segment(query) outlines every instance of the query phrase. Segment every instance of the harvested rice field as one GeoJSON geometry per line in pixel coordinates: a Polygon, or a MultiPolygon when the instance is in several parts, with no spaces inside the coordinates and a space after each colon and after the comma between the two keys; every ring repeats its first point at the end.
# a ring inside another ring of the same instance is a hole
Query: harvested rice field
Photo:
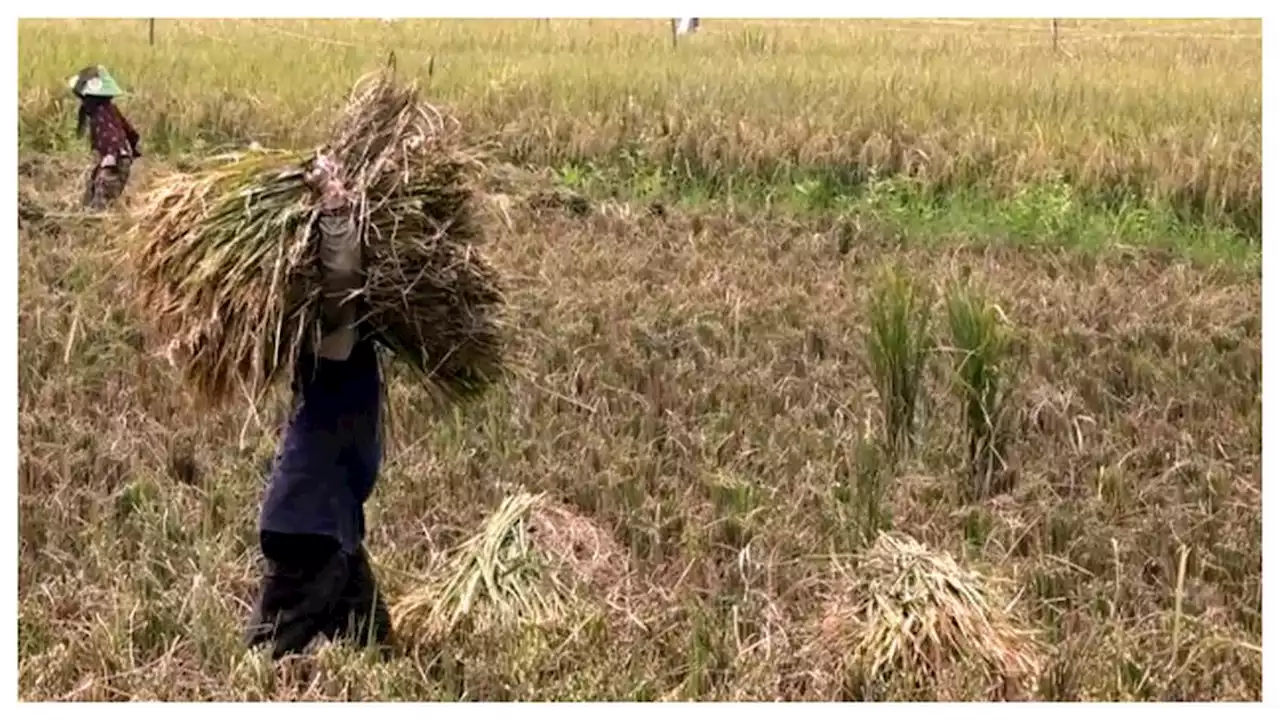
{"type": "Polygon", "coordinates": [[[673,47],[667,21],[553,21],[156,21],[153,41],[145,21],[23,21],[19,24],[18,253],[18,685],[22,700],[1260,700],[1262,683],[1261,322],[1261,21],[1061,21],[1055,42],[1046,20],[708,21],[673,47]],[[398,624],[394,650],[386,659],[338,643],[274,664],[240,643],[260,572],[256,517],[289,398],[204,407],[143,333],[115,253],[122,218],[160,177],[228,148],[312,149],[356,78],[382,65],[388,55],[491,154],[475,220],[508,296],[510,377],[474,401],[443,411],[403,372],[390,373],[383,474],[368,507],[368,548],[398,624]],[[65,78],[89,62],[103,62],[130,94],[117,101],[143,138],[123,206],[99,215],[78,208],[90,159],[65,78]]]}

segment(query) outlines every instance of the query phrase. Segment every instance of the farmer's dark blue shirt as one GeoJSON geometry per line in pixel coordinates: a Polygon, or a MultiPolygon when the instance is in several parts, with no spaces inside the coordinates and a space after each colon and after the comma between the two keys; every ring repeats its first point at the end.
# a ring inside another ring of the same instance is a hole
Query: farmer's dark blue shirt
{"type": "Polygon", "coordinates": [[[296,408],[282,439],[262,508],[260,528],[264,532],[325,535],[337,539],[348,553],[357,551],[365,532],[363,506],[375,485],[381,458],[380,414],[381,382],[376,352],[372,339],[360,338],[346,361],[335,361],[304,353],[295,369],[294,388],[296,408]]]}

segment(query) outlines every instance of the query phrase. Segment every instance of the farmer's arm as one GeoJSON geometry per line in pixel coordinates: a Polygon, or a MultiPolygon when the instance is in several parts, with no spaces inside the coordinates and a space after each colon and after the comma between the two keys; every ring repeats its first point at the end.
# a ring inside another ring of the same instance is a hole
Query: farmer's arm
{"type": "Polygon", "coordinates": [[[322,195],[321,212],[316,224],[322,275],[321,322],[323,334],[318,352],[321,357],[333,360],[347,360],[357,339],[356,322],[356,305],[350,301],[353,294],[362,284],[361,272],[362,268],[361,248],[350,200],[330,167],[321,170],[315,185],[322,195]]]}
{"type": "Polygon", "coordinates": [[[140,137],[137,131],[131,124],[128,119],[121,114],[121,120],[126,134],[126,138],[132,151],[133,157],[141,157],[140,144],[140,137]]]}
{"type": "Polygon", "coordinates": [[[321,320],[324,333],[319,354],[327,359],[346,360],[356,340],[356,305],[350,301],[351,294],[360,287],[360,246],[353,217],[349,211],[321,215],[317,223],[320,234],[320,254],[323,276],[322,285],[321,320]]]}

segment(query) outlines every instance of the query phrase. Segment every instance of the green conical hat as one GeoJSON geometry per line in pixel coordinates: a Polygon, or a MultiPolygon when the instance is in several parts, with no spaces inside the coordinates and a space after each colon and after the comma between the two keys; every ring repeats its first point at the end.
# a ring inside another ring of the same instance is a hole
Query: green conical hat
{"type": "Polygon", "coordinates": [[[76,95],[103,97],[109,98],[123,95],[123,91],[104,66],[98,65],[84,68],[80,72],[68,79],[68,85],[76,95]]]}

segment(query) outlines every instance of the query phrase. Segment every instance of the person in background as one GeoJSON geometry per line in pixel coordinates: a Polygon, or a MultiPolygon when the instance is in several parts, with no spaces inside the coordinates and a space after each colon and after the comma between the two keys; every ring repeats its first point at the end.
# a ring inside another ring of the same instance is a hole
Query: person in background
{"type": "Polygon", "coordinates": [[[701,21],[697,18],[679,18],[676,33],[681,36],[694,34],[698,29],[701,21]]]}
{"type": "Polygon", "coordinates": [[[77,137],[83,137],[87,128],[91,147],[95,154],[95,161],[89,172],[82,204],[93,209],[102,209],[122,195],[128,182],[133,159],[141,157],[139,134],[112,101],[124,93],[106,69],[100,65],[86,67],[67,81],[71,89],[80,102],[77,117],[77,137]]]}
{"type": "Polygon", "coordinates": [[[375,484],[381,459],[381,378],[375,345],[357,321],[358,300],[351,300],[363,284],[361,243],[353,216],[353,204],[339,177],[339,167],[322,153],[305,176],[308,184],[320,197],[320,213],[316,225],[324,289],[320,337],[314,348],[300,353],[293,376],[294,407],[280,445],[262,505],[259,526],[260,544],[267,569],[244,637],[251,648],[271,643],[273,659],[303,651],[314,638],[344,639],[385,648],[391,632],[390,617],[364,550],[365,522],[363,507],[375,484]]]}

